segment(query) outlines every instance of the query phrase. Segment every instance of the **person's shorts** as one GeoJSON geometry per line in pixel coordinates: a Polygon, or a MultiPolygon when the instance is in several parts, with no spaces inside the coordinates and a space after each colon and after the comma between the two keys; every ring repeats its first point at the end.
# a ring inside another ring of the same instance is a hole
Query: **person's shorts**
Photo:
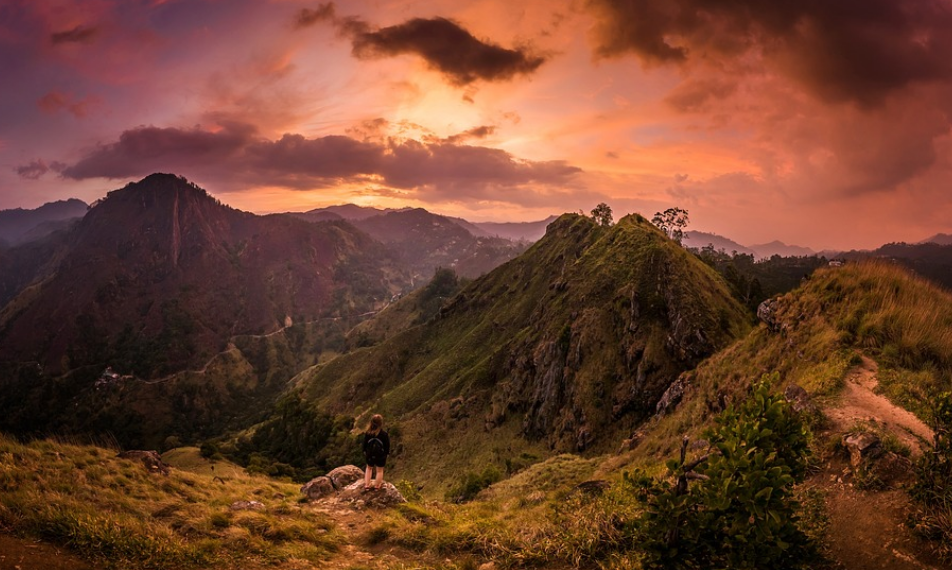
{"type": "Polygon", "coordinates": [[[386,458],[367,458],[367,466],[374,467],[385,468],[386,458]]]}

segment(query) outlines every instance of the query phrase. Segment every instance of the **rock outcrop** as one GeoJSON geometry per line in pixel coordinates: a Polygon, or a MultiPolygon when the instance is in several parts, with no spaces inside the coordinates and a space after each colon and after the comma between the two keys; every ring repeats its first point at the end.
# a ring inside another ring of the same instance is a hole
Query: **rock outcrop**
{"type": "Polygon", "coordinates": [[[791,384],[784,390],[784,398],[796,412],[809,414],[817,411],[817,407],[813,402],[808,392],[803,388],[795,384],[791,384]]]}
{"type": "Polygon", "coordinates": [[[135,460],[141,461],[147,470],[152,473],[160,473],[164,475],[168,475],[170,471],[170,466],[162,461],[161,457],[158,452],[154,451],[130,450],[118,454],[117,458],[135,460]]]}
{"type": "Polygon", "coordinates": [[[907,458],[890,451],[885,450],[879,437],[871,433],[851,433],[844,436],[843,443],[850,455],[851,464],[855,472],[864,474],[869,480],[882,487],[893,488],[910,481],[913,475],[911,461],[907,458]]]}
{"type": "Polygon", "coordinates": [[[230,510],[235,511],[249,510],[254,511],[260,511],[266,508],[264,504],[258,501],[255,501],[236,501],[229,506],[230,510]]]}
{"type": "Polygon", "coordinates": [[[680,402],[687,388],[691,384],[685,376],[681,376],[670,385],[665,391],[656,405],[656,415],[663,416],[674,410],[680,402]]]}
{"type": "Polygon", "coordinates": [[[861,432],[846,434],[843,438],[843,444],[849,453],[851,464],[855,469],[861,467],[866,463],[882,454],[883,450],[880,438],[872,433],[861,432]]]}
{"type": "Polygon", "coordinates": [[[331,495],[340,491],[363,477],[365,471],[351,464],[335,468],[325,475],[313,479],[301,487],[301,493],[305,495],[309,500],[317,500],[331,495]]]}
{"type": "Polygon", "coordinates": [[[355,507],[378,508],[385,508],[407,502],[400,492],[393,484],[386,482],[379,488],[370,489],[366,489],[363,480],[358,480],[341,490],[336,499],[340,503],[348,503],[355,507]]]}
{"type": "Polygon", "coordinates": [[[757,315],[758,319],[765,323],[771,332],[779,332],[782,328],[782,324],[776,314],[779,307],[778,299],[768,299],[759,304],[757,311],[757,315]]]}

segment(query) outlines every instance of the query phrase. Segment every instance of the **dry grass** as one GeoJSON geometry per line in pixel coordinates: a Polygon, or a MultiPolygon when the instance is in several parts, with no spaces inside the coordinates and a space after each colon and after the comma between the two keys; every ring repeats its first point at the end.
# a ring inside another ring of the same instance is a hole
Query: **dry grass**
{"type": "Polygon", "coordinates": [[[140,463],[116,458],[113,450],[45,441],[22,444],[0,434],[0,527],[21,535],[36,537],[69,547],[81,555],[109,567],[152,568],[185,568],[228,567],[297,560],[316,564],[328,558],[342,543],[330,520],[296,504],[297,486],[252,476],[220,478],[175,470],[168,476],[148,473],[140,463]],[[257,500],[267,505],[264,511],[231,511],[229,505],[238,500],[257,500]]]}
{"type": "Polygon", "coordinates": [[[575,485],[593,477],[600,460],[561,455],[535,465],[487,489],[473,502],[461,505],[439,502],[409,503],[389,514],[370,534],[375,542],[386,542],[439,558],[458,559],[469,556],[482,560],[491,560],[503,567],[537,567],[546,568],[591,567],[630,569],[638,568],[636,546],[630,539],[631,523],[637,515],[630,491],[618,483],[602,495],[594,496],[573,490],[575,485]]]}

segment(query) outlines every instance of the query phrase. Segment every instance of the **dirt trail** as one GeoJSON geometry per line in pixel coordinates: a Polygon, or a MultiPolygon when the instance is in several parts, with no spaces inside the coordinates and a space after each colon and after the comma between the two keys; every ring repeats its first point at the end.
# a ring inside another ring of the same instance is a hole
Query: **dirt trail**
{"type": "Polygon", "coordinates": [[[356,567],[365,568],[388,568],[396,566],[425,567],[434,565],[435,561],[403,548],[382,544],[371,544],[368,539],[372,529],[378,525],[386,510],[365,508],[357,509],[351,506],[330,501],[319,501],[311,504],[310,508],[326,515],[334,521],[338,529],[348,541],[334,557],[320,565],[321,570],[344,570],[356,567]]]}
{"type": "Polygon", "coordinates": [[[863,357],[863,363],[848,373],[842,399],[839,404],[826,410],[826,415],[834,424],[836,431],[845,432],[851,429],[859,422],[873,421],[881,427],[894,434],[916,454],[920,453],[923,445],[932,441],[933,433],[929,427],[912,413],[891,403],[887,398],[874,392],[878,384],[876,363],[867,357],[863,357]]]}
{"type": "MultiPolygon", "coordinates": [[[[851,468],[844,459],[834,458],[806,484],[824,492],[829,520],[827,543],[828,554],[836,563],[836,568],[850,570],[917,570],[950,568],[931,554],[929,545],[912,534],[906,523],[911,510],[910,499],[904,490],[864,491],[854,487],[851,468]]],[[[879,428],[894,434],[917,456],[932,439],[932,430],[913,414],[895,405],[883,396],[873,393],[878,384],[876,363],[865,356],[862,363],[850,371],[839,402],[824,411],[832,426],[826,437],[839,438],[859,424],[873,423],[879,428]]]]}

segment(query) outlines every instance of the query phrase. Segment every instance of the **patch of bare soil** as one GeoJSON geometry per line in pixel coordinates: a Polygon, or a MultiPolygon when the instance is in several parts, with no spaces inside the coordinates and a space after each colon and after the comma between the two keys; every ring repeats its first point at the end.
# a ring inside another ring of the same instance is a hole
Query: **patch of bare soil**
{"type": "MultiPolygon", "coordinates": [[[[909,495],[903,490],[865,491],[854,487],[851,469],[847,461],[835,458],[806,483],[824,492],[829,522],[827,533],[827,554],[834,562],[834,567],[843,570],[915,570],[952,568],[933,555],[928,543],[915,536],[906,524],[911,508],[909,495]]],[[[850,371],[840,402],[824,411],[832,427],[825,435],[832,438],[840,438],[858,424],[872,423],[881,429],[894,434],[917,455],[932,438],[932,430],[911,413],[893,404],[886,397],[873,393],[878,383],[876,363],[865,357],[862,364],[850,371]]]]}
{"type": "Polygon", "coordinates": [[[385,509],[359,508],[329,500],[321,500],[311,504],[311,508],[325,514],[333,520],[342,534],[347,538],[347,542],[335,556],[320,566],[322,570],[345,570],[353,567],[374,568],[389,568],[402,565],[412,567],[432,567],[436,562],[409,550],[384,543],[376,544],[371,540],[371,532],[380,522],[381,518],[385,513],[385,509]]]}
{"type": "Polygon", "coordinates": [[[934,433],[928,426],[912,413],[891,403],[887,398],[874,392],[878,384],[876,363],[865,356],[863,362],[848,373],[841,400],[838,405],[824,411],[838,432],[846,432],[858,423],[872,421],[884,429],[894,434],[916,454],[920,452],[924,443],[931,442],[934,433]]]}
{"type": "Polygon", "coordinates": [[[0,570],[93,570],[93,567],[84,561],[62,549],[47,544],[0,534],[0,570]]]}

